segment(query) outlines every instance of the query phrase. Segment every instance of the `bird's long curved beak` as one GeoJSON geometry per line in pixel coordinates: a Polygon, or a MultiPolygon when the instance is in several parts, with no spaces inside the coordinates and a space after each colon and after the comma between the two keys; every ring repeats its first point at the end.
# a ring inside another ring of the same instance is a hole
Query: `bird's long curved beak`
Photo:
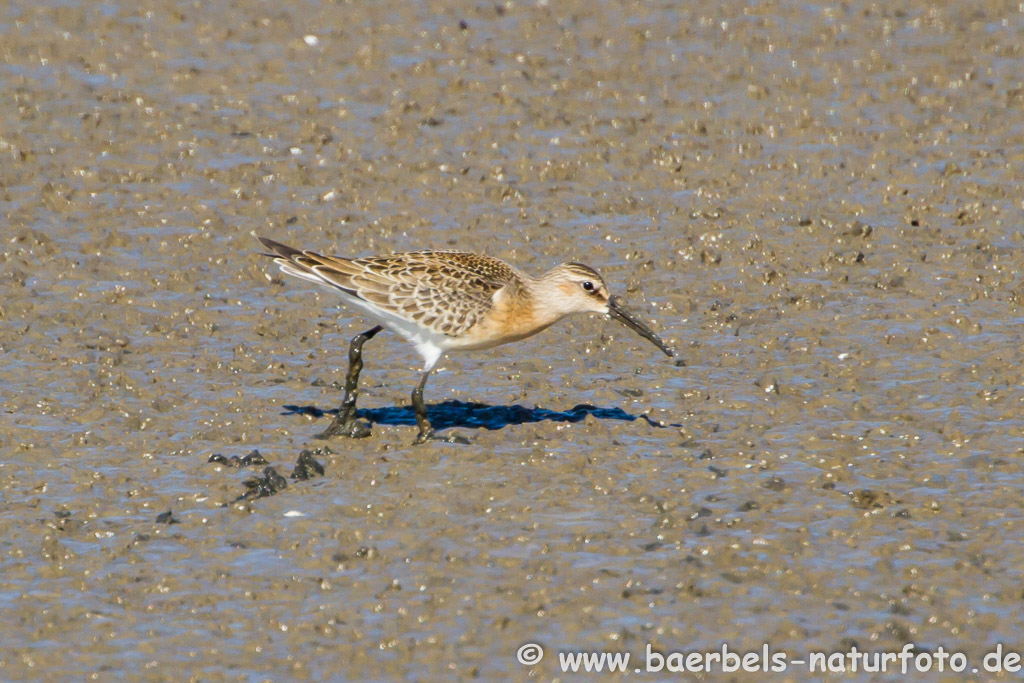
{"type": "Polygon", "coordinates": [[[674,357],[675,353],[673,349],[669,347],[646,325],[621,305],[617,297],[611,296],[608,301],[608,315],[622,323],[636,332],[641,336],[650,341],[669,357],[674,357]]]}

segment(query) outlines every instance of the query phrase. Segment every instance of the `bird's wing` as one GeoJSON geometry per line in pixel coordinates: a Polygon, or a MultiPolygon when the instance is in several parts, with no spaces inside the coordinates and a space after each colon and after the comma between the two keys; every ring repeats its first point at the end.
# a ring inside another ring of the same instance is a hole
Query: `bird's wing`
{"type": "Polygon", "coordinates": [[[297,250],[260,237],[265,245],[273,250],[275,259],[286,273],[307,279],[315,279],[374,305],[389,313],[422,325],[432,331],[450,336],[459,336],[479,322],[493,306],[495,292],[507,286],[515,286],[521,276],[511,267],[498,259],[464,252],[448,251],[426,251],[356,259],[328,256],[305,250],[297,250]]]}

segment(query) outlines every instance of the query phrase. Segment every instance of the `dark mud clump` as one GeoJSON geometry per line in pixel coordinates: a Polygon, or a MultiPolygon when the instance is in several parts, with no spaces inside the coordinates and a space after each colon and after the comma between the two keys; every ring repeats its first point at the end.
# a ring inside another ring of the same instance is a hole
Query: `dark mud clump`
{"type": "Polygon", "coordinates": [[[178,524],[181,522],[173,515],[173,511],[169,509],[165,512],[158,515],[155,519],[156,523],[169,525],[174,524],[178,524]]]}
{"type": "Polygon", "coordinates": [[[268,466],[263,471],[263,476],[247,479],[243,483],[248,490],[231,503],[236,503],[243,500],[252,500],[271,496],[276,494],[288,486],[287,480],[282,476],[272,467],[268,466]]]}
{"type": "Polygon", "coordinates": [[[221,464],[230,467],[238,468],[252,466],[266,465],[269,462],[260,454],[258,450],[254,450],[242,457],[234,456],[228,458],[218,453],[211,455],[208,462],[221,464]]]}
{"type": "Polygon", "coordinates": [[[314,451],[304,449],[300,453],[290,478],[297,480],[306,480],[316,476],[323,476],[325,472],[324,466],[314,457],[314,451]]]}

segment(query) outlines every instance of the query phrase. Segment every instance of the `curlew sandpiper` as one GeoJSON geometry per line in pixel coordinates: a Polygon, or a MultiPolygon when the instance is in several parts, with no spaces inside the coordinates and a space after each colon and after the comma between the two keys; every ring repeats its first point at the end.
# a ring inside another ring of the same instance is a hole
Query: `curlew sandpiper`
{"type": "Polygon", "coordinates": [[[459,436],[436,437],[427,416],[422,394],[428,377],[442,355],[449,351],[488,348],[533,336],[571,313],[602,313],[620,321],[671,357],[675,354],[647,325],[623,307],[618,298],[610,294],[602,277],[591,267],[577,263],[564,263],[535,278],[498,259],[478,254],[455,251],[422,251],[352,259],[296,249],[267,238],[259,238],[283,273],[323,286],[380,323],[351,339],[344,399],[335,419],[320,437],[369,435],[369,427],[356,420],[356,405],[363,344],[387,326],[413,344],[424,360],[423,371],[411,397],[419,432],[415,443],[436,440],[466,442],[459,436]]]}

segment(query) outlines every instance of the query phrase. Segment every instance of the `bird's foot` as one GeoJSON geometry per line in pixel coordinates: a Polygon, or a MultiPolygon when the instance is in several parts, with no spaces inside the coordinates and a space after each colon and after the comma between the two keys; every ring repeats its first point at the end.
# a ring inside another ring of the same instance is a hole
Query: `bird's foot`
{"type": "Polygon", "coordinates": [[[320,439],[328,439],[338,436],[342,436],[350,438],[365,438],[371,436],[371,425],[366,422],[359,421],[350,416],[346,419],[340,419],[336,418],[324,431],[316,435],[315,438],[320,439]]]}
{"type": "Polygon", "coordinates": [[[468,445],[472,442],[467,438],[458,434],[437,435],[432,428],[427,430],[420,431],[413,443],[417,445],[425,443],[429,441],[436,441],[448,443],[468,445]]]}

